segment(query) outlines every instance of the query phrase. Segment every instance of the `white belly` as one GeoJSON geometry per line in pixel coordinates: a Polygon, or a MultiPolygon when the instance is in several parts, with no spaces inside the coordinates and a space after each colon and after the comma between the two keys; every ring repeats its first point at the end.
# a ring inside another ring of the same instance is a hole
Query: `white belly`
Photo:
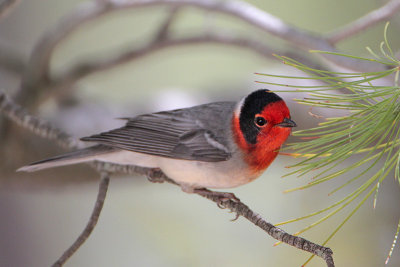
{"type": "Polygon", "coordinates": [[[119,151],[101,155],[95,158],[98,160],[121,164],[127,164],[151,168],[159,168],[170,178],[179,184],[185,191],[191,188],[230,188],[239,186],[248,183],[259,176],[250,173],[240,155],[238,154],[227,161],[213,162],[206,162],[183,160],[167,158],[127,151],[119,151]]]}

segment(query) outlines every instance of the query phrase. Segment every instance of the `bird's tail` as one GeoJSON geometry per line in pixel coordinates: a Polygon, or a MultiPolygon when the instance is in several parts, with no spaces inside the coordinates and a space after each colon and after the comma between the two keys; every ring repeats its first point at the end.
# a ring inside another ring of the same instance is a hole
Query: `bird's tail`
{"type": "Polygon", "coordinates": [[[95,146],[89,147],[54,157],[36,162],[30,164],[17,169],[17,171],[32,172],[44,169],[62,166],[69,165],[91,161],[96,159],[96,156],[113,151],[113,148],[102,145],[97,145],[95,146]]]}

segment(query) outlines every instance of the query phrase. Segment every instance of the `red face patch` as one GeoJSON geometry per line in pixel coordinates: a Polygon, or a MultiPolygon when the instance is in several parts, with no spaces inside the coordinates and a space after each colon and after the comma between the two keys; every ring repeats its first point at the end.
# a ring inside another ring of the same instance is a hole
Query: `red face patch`
{"type": "Polygon", "coordinates": [[[269,166],[276,157],[281,146],[286,140],[290,134],[291,128],[276,126],[286,118],[290,118],[290,113],[284,101],[277,101],[267,105],[260,113],[255,115],[253,125],[258,128],[259,132],[257,136],[257,142],[254,144],[249,144],[244,137],[243,133],[240,129],[239,120],[238,116],[234,116],[232,120],[232,128],[234,135],[234,139],[239,147],[245,154],[245,158],[253,172],[261,172],[269,166]]]}
{"type": "Polygon", "coordinates": [[[266,119],[269,125],[270,124],[275,125],[280,123],[286,118],[290,118],[290,114],[289,110],[284,101],[276,101],[278,102],[269,103],[271,104],[267,105],[259,115],[260,115],[266,119]]]}

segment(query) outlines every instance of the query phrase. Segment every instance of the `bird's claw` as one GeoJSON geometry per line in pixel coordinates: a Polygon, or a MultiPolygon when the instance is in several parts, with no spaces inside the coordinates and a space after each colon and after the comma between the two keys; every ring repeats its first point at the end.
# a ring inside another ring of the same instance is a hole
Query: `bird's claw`
{"type": "Polygon", "coordinates": [[[240,216],[240,214],[236,212],[235,217],[236,218],[231,219],[232,222],[236,221],[240,216]]]}
{"type": "Polygon", "coordinates": [[[152,168],[151,170],[150,168],[146,174],[148,180],[153,183],[163,183],[165,181],[164,177],[164,173],[158,168],[152,168]]]}
{"type": "MultiPolygon", "coordinates": [[[[217,193],[221,193],[219,201],[217,202],[217,206],[222,209],[224,209],[227,207],[223,204],[229,201],[238,202],[236,203],[240,202],[240,199],[236,197],[233,193],[219,192],[215,192],[217,193]]],[[[238,214],[237,212],[235,215],[235,218],[231,219],[232,222],[236,221],[240,216],[239,212],[238,214]]]]}
{"type": "Polygon", "coordinates": [[[203,189],[195,189],[194,192],[205,197],[213,198],[217,198],[214,201],[216,202],[218,207],[222,209],[224,209],[226,208],[224,204],[225,203],[229,201],[238,202],[240,202],[240,199],[236,197],[233,193],[223,192],[212,191],[205,188],[201,188],[203,189]]]}
{"type": "Polygon", "coordinates": [[[236,197],[233,193],[221,192],[213,192],[217,194],[213,195],[218,197],[218,201],[217,203],[218,207],[223,208],[223,209],[227,207],[224,206],[224,202],[232,201],[235,202],[240,202],[240,199],[236,197]]]}

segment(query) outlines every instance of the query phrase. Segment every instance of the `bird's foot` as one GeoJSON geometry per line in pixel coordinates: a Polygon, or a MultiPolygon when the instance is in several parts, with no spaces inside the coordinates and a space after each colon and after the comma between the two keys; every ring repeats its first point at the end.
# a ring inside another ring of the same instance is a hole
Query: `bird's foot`
{"type": "Polygon", "coordinates": [[[195,193],[207,198],[212,198],[212,199],[216,198],[216,200],[218,207],[223,208],[225,208],[224,203],[224,202],[231,201],[236,202],[240,202],[240,199],[236,197],[233,193],[224,192],[212,191],[205,188],[201,188],[199,189],[194,189],[193,193],[195,193]]]}
{"type": "Polygon", "coordinates": [[[146,174],[146,175],[149,181],[153,183],[161,183],[165,182],[164,173],[160,170],[162,169],[156,168],[152,168],[151,170],[150,168],[146,174]]]}

